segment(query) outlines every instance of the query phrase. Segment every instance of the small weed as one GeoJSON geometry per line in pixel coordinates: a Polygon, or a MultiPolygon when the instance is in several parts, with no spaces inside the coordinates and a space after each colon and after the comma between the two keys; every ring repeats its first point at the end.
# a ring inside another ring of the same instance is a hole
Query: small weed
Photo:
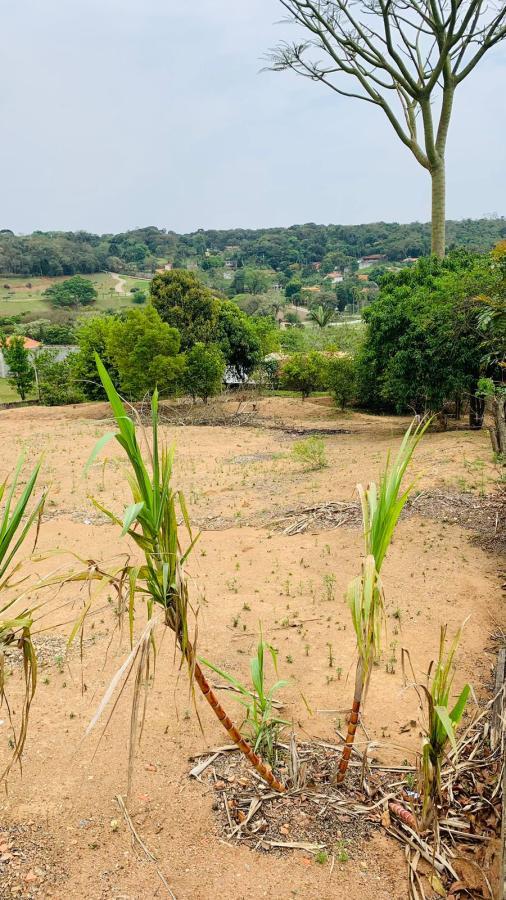
{"type": "Polygon", "coordinates": [[[325,600],[330,602],[335,600],[335,590],[336,578],[334,574],[328,574],[324,575],[323,579],[325,592],[325,600]]]}
{"type": "Polygon", "coordinates": [[[306,439],[296,442],[292,449],[292,454],[296,460],[303,464],[306,471],[318,470],[327,467],[328,464],[326,456],[325,445],[323,439],[313,436],[306,439]]]}
{"type": "Polygon", "coordinates": [[[325,865],[328,861],[328,855],[326,851],[325,850],[321,850],[316,853],[314,858],[315,862],[319,865],[325,865]]]}
{"type": "Polygon", "coordinates": [[[350,856],[347,848],[345,840],[341,840],[336,843],[335,851],[337,860],[340,863],[345,863],[349,861],[350,856]]]}

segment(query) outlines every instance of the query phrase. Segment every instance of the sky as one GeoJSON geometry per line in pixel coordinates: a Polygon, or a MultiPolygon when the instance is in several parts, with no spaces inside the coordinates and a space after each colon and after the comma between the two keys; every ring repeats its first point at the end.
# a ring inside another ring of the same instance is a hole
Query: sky
{"type": "MultiPolygon", "coordinates": [[[[338,96],[326,88],[289,73],[261,72],[264,52],[292,33],[278,0],[48,0],[4,0],[0,6],[0,226],[23,234],[36,230],[87,230],[104,233],[151,225],[188,233],[198,228],[266,227],[308,222],[350,224],[378,221],[426,221],[429,217],[429,177],[395,136],[383,113],[370,105],[338,96]]],[[[454,219],[506,213],[505,43],[489,53],[457,92],[447,151],[447,216],[454,219]]]]}

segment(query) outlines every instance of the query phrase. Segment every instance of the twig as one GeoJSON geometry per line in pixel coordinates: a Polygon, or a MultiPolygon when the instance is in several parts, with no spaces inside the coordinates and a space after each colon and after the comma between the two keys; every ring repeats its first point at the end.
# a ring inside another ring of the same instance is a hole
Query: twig
{"type": "Polygon", "coordinates": [[[161,881],[172,900],[178,900],[171,889],[165,877],[158,866],[155,857],[140,837],[134,826],[121,795],[117,795],[115,799],[123,815],[127,825],[130,830],[132,837],[132,844],[137,843],[142,850],[146,857],[153,865],[161,881]]]}

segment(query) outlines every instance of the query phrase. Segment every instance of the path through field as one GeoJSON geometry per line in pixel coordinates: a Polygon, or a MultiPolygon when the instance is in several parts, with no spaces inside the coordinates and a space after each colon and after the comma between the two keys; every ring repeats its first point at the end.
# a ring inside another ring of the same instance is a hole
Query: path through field
{"type": "Polygon", "coordinates": [[[120,294],[125,294],[128,292],[125,290],[126,280],[117,273],[110,273],[115,282],[115,291],[120,294]]]}

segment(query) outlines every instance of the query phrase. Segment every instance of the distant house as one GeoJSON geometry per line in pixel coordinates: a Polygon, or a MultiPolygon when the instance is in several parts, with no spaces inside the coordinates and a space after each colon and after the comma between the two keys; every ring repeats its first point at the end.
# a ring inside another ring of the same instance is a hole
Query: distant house
{"type": "MultiPolygon", "coordinates": [[[[41,347],[41,342],[32,339],[28,337],[24,337],[24,348],[34,355],[41,347]]],[[[5,361],[2,351],[0,349],[0,377],[4,378],[9,377],[10,371],[5,361]]],[[[7,337],[6,342],[9,346],[12,337],[7,337]]]]}
{"type": "Polygon", "coordinates": [[[365,268],[375,265],[382,264],[385,259],[386,261],[386,254],[372,254],[361,257],[358,261],[358,266],[359,270],[365,268]]]}
{"type": "Polygon", "coordinates": [[[171,271],[173,268],[173,264],[172,262],[168,262],[163,267],[165,271],[171,271]]]}
{"type": "Polygon", "coordinates": [[[325,276],[325,280],[330,280],[332,284],[342,283],[344,277],[342,272],[337,270],[329,273],[325,276]]]}
{"type": "Polygon", "coordinates": [[[357,275],[358,280],[362,282],[367,282],[369,279],[369,275],[365,273],[363,273],[357,275]]]}
{"type": "Polygon", "coordinates": [[[318,285],[312,285],[314,286],[305,287],[304,290],[308,292],[315,293],[320,293],[322,288],[318,285]]]}
{"type": "Polygon", "coordinates": [[[236,269],[237,267],[237,261],[232,259],[225,259],[224,266],[229,269],[236,269]]]}
{"type": "Polygon", "coordinates": [[[413,264],[418,262],[418,257],[407,257],[402,260],[402,262],[405,264],[413,264]]]}
{"type": "Polygon", "coordinates": [[[311,265],[311,267],[317,271],[319,271],[321,266],[321,262],[313,262],[311,265]]]}

